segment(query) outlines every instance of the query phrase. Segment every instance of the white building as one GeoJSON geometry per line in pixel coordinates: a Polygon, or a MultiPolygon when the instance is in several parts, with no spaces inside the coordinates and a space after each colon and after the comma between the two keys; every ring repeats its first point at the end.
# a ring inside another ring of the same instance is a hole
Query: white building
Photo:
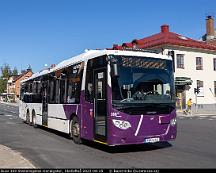
{"type": "Polygon", "coordinates": [[[176,93],[178,99],[177,104],[177,108],[181,109],[185,109],[186,101],[192,97],[193,103],[197,103],[197,109],[200,111],[204,111],[206,110],[211,111],[216,110],[216,46],[207,44],[206,42],[194,40],[190,38],[169,31],[169,25],[162,25],[160,33],[138,40],[136,39],[129,43],[123,43],[122,46],[114,45],[112,49],[124,49],[124,47],[130,47],[155,50],[159,53],[172,55],[173,59],[173,63],[175,71],[176,93]],[[197,95],[193,90],[198,87],[200,91],[197,95]]]}

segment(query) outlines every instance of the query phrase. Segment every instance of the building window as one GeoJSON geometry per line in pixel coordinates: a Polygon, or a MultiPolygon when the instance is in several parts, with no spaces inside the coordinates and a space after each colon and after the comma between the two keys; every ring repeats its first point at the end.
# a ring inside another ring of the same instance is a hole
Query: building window
{"type": "Polygon", "coordinates": [[[184,69],[184,54],[177,54],[177,68],[180,68],[184,69]]]}
{"type": "Polygon", "coordinates": [[[203,70],[203,62],[202,57],[196,57],[196,70],[203,70]]]}
{"type": "Polygon", "coordinates": [[[216,98],[216,81],[214,81],[214,95],[216,98]]]}
{"type": "Polygon", "coordinates": [[[213,58],[213,66],[215,72],[216,70],[216,58],[213,58]]]}
{"type": "Polygon", "coordinates": [[[204,97],[204,88],[203,90],[204,86],[204,82],[200,80],[197,80],[197,88],[199,88],[199,94],[198,92],[197,96],[204,97]]]}

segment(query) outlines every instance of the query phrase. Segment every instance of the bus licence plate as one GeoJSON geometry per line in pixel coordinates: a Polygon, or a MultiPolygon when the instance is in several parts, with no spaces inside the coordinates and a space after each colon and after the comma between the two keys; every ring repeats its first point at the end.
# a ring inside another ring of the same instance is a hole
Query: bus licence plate
{"type": "Polygon", "coordinates": [[[144,140],[144,143],[154,143],[160,141],[160,139],[158,138],[148,138],[144,140]]]}

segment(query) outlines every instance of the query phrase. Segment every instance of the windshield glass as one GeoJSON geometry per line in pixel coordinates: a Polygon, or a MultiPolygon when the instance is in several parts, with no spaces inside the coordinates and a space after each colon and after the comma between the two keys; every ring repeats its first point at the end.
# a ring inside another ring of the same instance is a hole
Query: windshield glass
{"type": "Polygon", "coordinates": [[[121,105],[124,103],[169,103],[173,102],[174,98],[174,82],[172,66],[172,61],[169,60],[159,59],[148,57],[142,57],[120,56],[112,56],[113,60],[112,61],[112,71],[114,70],[113,66],[114,62],[117,66],[118,75],[112,76],[112,96],[113,104],[121,103],[121,105]]]}

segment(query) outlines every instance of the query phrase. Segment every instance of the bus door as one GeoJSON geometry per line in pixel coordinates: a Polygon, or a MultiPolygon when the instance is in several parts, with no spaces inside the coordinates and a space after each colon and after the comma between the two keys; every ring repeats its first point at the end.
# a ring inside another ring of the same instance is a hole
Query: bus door
{"type": "Polygon", "coordinates": [[[42,124],[43,126],[47,126],[48,124],[48,81],[44,81],[42,84],[42,124]]]}
{"type": "Polygon", "coordinates": [[[106,141],[107,135],[107,104],[106,97],[107,99],[106,88],[107,83],[106,72],[106,68],[104,68],[100,69],[94,70],[94,87],[95,85],[94,94],[94,139],[97,140],[104,142],[106,141]]]}

